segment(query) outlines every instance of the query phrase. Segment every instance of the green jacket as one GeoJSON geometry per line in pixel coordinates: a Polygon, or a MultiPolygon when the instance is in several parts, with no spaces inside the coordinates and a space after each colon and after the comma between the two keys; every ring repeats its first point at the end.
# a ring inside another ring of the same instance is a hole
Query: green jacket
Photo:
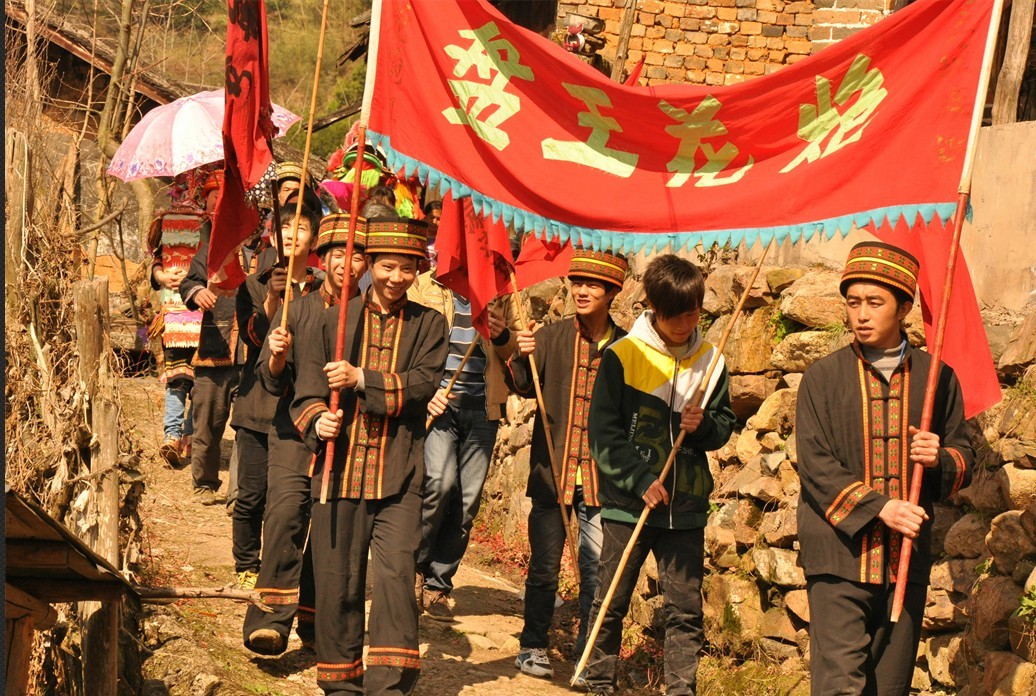
{"type": "MultiPolygon", "coordinates": [[[[716,348],[703,340],[697,330],[691,340],[692,348],[683,359],[677,359],[654,331],[651,311],[645,311],[636,321],[629,335],[611,345],[603,356],[591,400],[588,432],[591,452],[600,473],[602,518],[635,524],[645,506],[641,496],[660,475],[680,429],[681,411],[700,383],[716,348]]],[[[706,524],[713,482],[705,452],[725,445],[734,429],[735,417],[729,401],[729,379],[722,356],[710,380],[704,418],[696,432],[687,434],[664,484],[670,496],[670,505],[657,508],[646,519],[649,526],[682,529],[702,528],[706,524]]]]}

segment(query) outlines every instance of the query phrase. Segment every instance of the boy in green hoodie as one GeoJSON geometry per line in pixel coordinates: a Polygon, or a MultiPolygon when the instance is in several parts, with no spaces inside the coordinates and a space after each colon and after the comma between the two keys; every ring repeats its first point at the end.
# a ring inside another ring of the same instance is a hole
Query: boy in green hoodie
{"type": "Polygon", "coordinates": [[[649,552],[655,556],[665,599],[665,675],[668,695],[695,694],[696,674],[703,640],[701,583],[704,569],[704,533],[713,483],[705,453],[725,445],[736,423],[729,401],[729,378],[722,357],[705,390],[705,409],[691,401],[717,348],[705,342],[698,327],[704,290],[704,278],[695,264],[671,254],[655,258],[644,273],[643,284],[650,308],[637,319],[628,335],[610,346],[603,355],[591,401],[588,430],[591,453],[599,468],[603,542],[596,595],[590,617],[592,626],[645,504],[651,510],[623,572],[586,666],[585,684],[592,694],[613,694],[623,621],[642,565],[649,552]],[[681,429],[687,433],[665,482],[658,479],[681,429]]]}

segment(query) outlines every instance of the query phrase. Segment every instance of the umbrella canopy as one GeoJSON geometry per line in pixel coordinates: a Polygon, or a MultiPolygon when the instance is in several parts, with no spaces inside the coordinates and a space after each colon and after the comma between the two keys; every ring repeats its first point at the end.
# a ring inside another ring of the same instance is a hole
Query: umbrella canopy
{"type": "MultiPolygon", "coordinates": [[[[224,119],[225,97],[223,89],[198,93],[152,109],[133,128],[115,154],[107,172],[126,182],[158,176],[173,176],[196,167],[224,159],[224,150],[222,128],[224,119]]],[[[283,136],[291,126],[301,118],[274,103],[272,120],[277,129],[277,137],[283,136]]]]}

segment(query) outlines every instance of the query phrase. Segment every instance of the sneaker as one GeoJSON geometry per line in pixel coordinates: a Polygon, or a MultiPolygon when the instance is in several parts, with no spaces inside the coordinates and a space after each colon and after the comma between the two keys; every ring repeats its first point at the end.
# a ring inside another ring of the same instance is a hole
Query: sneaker
{"type": "Polygon", "coordinates": [[[192,436],[184,435],[181,439],[179,445],[179,456],[181,461],[186,462],[190,461],[192,450],[192,436]]]}
{"type": "Polygon", "coordinates": [[[523,673],[536,677],[549,679],[553,677],[553,670],[551,667],[548,655],[547,650],[542,648],[522,648],[515,662],[515,666],[523,673]]]}
{"type": "Polygon", "coordinates": [[[423,613],[425,610],[424,591],[425,577],[423,573],[417,571],[415,579],[415,594],[419,613],[423,613]]]}
{"type": "Polygon", "coordinates": [[[449,595],[439,591],[432,591],[424,599],[425,612],[430,616],[435,619],[446,621],[452,621],[454,617],[449,595]]]}
{"type": "Polygon", "coordinates": [[[217,501],[216,498],[216,493],[213,489],[205,487],[194,488],[194,497],[197,502],[202,505],[207,506],[215,505],[217,501]]]}
{"type": "Polygon", "coordinates": [[[237,574],[238,585],[239,589],[249,591],[254,590],[258,579],[258,574],[251,570],[245,570],[237,574]]]}
{"type": "Polygon", "coordinates": [[[254,652],[264,655],[278,655],[284,652],[287,646],[287,642],[286,638],[276,631],[272,629],[258,629],[251,633],[246,641],[246,647],[254,652]]]}
{"type": "Polygon", "coordinates": [[[180,439],[169,436],[167,436],[159,449],[159,453],[169,466],[176,467],[179,465],[180,448],[180,439]]]}

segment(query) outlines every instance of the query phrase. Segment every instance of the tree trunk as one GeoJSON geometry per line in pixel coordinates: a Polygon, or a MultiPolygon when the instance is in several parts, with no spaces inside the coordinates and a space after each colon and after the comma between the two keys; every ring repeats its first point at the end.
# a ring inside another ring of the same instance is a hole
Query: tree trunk
{"type": "Polygon", "coordinates": [[[20,283],[24,238],[24,231],[31,223],[34,200],[32,182],[32,153],[28,146],[28,140],[24,134],[14,129],[8,129],[6,133],[5,164],[5,192],[9,216],[7,219],[5,253],[5,284],[7,316],[9,320],[18,317],[17,309],[21,302],[21,288],[20,283]]]}
{"type": "Polygon", "coordinates": [[[1019,94],[1026,67],[1031,37],[1033,30],[1034,7],[1036,0],[1013,0],[1003,62],[997,78],[992,114],[992,124],[996,125],[1017,122],[1019,94]]]}

